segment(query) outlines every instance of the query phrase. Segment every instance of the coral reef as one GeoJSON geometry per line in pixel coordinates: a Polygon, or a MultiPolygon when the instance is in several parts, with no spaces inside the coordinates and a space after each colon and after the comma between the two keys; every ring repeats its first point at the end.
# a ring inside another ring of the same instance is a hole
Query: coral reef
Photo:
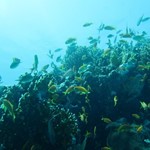
{"type": "Polygon", "coordinates": [[[34,57],[35,61],[30,72],[26,72],[18,78],[18,83],[12,86],[0,86],[0,149],[5,149],[10,150],[14,149],[19,150],[47,150],[51,149],[56,150],[70,150],[99,149],[124,150],[126,149],[131,150],[135,149],[139,150],[148,149],[150,142],[150,102],[149,104],[150,96],[150,39],[144,34],[140,34],[126,28],[126,32],[120,31],[114,35],[109,35],[106,49],[100,48],[100,34],[106,30],[115,30],[114,27],[108,26],[101,24],[98,37],[89,37],[89,46],[79,46],[75,38],[71,38],[66,41],[67,47],[66,53],[59,65],[55,64],[55,60],[51,65],[53,71],[47,71],[48,65],[38,71],[38,55],[34,57]]]}

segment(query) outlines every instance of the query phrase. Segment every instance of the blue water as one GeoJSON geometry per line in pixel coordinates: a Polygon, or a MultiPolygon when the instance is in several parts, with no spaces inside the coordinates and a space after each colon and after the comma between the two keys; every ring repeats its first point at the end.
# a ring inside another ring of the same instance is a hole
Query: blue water
{"type": "Polygon", "coordinates": [[[141,15],[150,16],[149,5],[149,1],[147,0],[139,1],[141,0],[95,0],[89,1],[85,0],[79,1],[81,0],[63,0],[65,1],[59,0],[52,1],[46,0],[21,0],[23,1],[15,0],[11,1],[7,0],[1,0],[0,3],[0,69],[0,73],[4,85],[10,85],[15,84],[17,79],[19,75],[27,71],[32,67],[34,56],[36,53],[39,57],[39,67],[51,62],[47,56],[48,51],[51,50],[53,51],[58,48],[63,48],[62,54],[65,54],[66,45],[65,44],[66,38],[73,37],[77,38],[78,44],[84,45],[88,44],[87,37],[97,35],[97,30],[98,26],[102,23],[109,24],[114,26],[118,29],[124,29],[128,26],[137,30],[145,30],[148,32],[149,27],[149,23],[147,22],[143,24],[139,27],[136,26],[137,21],[141,15]],[[21,64],[17,68],[13,70],[9,68],[13,57],[21,58],[21,64]],[[93,24],[90,28],[86,29],[81,26],[87,22],[92,22],[93,24]]]}

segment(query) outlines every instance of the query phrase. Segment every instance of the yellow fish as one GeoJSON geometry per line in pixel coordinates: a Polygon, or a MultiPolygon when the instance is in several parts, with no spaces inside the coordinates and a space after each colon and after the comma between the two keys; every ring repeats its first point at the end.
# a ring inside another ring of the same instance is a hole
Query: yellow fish
{"type": "Polygon", "coordinates": [[[137,114],[132,114],[132,118],[133,117],[137,119],[140,119],[140,116],[137,114]]]}
{"type": "Polygon", "coordinates": [[[141,125],[137,128],[137,132],[140,133],[142,132],[143,128],[143,126],[141,125]]]}
{"type": "Polygon", "coordinates": [[[70,86],[64,93],[66,95],[71,93],[72,91],[73,93],[74,87],[75,86],[70,86]]]}
{"type": "Polygon", "coordinates": [[[111,150],[111,148],[106,146],[104,147],[102,147],[101,150],[111,150]]]}
{"type": "Polygon", "coordinates": [[[143,101],[144,102],[140,101],[141,107],[142,108],[145,110],[149,109],[148,108],[147,104],[143,101]]]}
{"type": "Polygon", "coordinates": [[[96,136],[96,129],[97,131],[96,125],[93,130],[94,139],[96,136]]]}
{"type": "Polygon", "coordinates": [[[123,124],[119,126],[117,130],[119,132],[123,132],[128,131],[132,129],[131,125],[127,124],[123,124]]]}
{"type": "Polygon", "coordinates": [[[111,119],[104,117],[101,118],[101,120],[106,123],[107,123],[107,124],[112,122],[111,119]]]}
{"type": "Polygon", "coordinates": [[[116,96],[114,96],[114,108],[116,106],[118,101],[118,97],[116,96]]]}
{"type": "Polygon", "coordinates": [[[55,93],[57,89],[56,85],[50,85],[52,86],[48,87],[48,91],[51,93],[55,93]]]}
{"type": "Polygon", "coordinates": [[[87,119],[88,117],[86,113],[79,113],[79,117],[81,121],[86,123],[87,125],[87,119]]]}
{"type": "Polygon", "coordinates": [[[5,99],[3,101],[3,105],[4,111],[7,111],[7,109],[9,113],[13,118],[14,121],[16,117],[15,115],[13,106],[9,100],[5,99]]]}
{"type": "Polygon", "coordinates": [[[83,65],[79,67],[78,72],[80,74],[81,74],[87,71],[88,67],[88,65],[87,64],[83,64],[83,65]]]}
{"type": "Polygon", "coordinates": [[[89,94],[90,93],[87,89],[82,86],[75,86],[75,90],[79,92],[81,93],[79,94],[89,94]]]}

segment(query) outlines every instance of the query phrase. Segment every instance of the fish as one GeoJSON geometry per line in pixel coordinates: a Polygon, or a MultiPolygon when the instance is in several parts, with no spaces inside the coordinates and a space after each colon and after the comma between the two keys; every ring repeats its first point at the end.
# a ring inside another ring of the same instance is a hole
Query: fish
{"type": "Polygon", "coordinates": [[[11,63],[10,68],[13,69],[17,67],[18,67],[18,66],[21,62],[22,61],[18,58],[13,58],[13,62],[11,63]]]}
{"type": "Polygon", "coordinates": [[[97,44],[98,43],[98,39],[94,39],[94,38],[88,42],[91,44],[97,44]]]}
{"type": "Polygon", "coordinates": [[[112,122],[110,118],[102,117],[101,119],[104,123],[108,123],[107,124],[112,122]]]}
{"type": "Polygon", "coordinates": [[[56,48],[54,52],[59,52],[63,49],[61,48],[57,48],[57,50],[56,48]]]}
{"type": "Polygon", "coordinates": [[[49,64],[45,65],[44,65],[41,70],[43,72],[47,73],[47,69],[49,68],[49,64]]]}
{"type": "Polygon", "coordinates": [[[53,79],[49,81],[48,86],[49,88],[53,83],[53,79]]]}
{"type": "Polygon", "coordinates": [[[115,36],[113,34],[109,34],[107,37],[107,38],[111,38],[115,36]]]}
{"type": "Polygon", "coordinates": [[[91,36],[90,36],[86,39],[91,40],[95,39],[91,36]]]}
{"type": "Polygon", "coordinates": [[[56,85],[52,85],[48,87],[48,91],[51,93],[55,93],[57,89],[56,85]]]}
{"type": "Polygon", "coordinates": [[[14,108],[13,105],[9,100],[5,99],[3,101],[3,106],[2,107],[6,113],[7,110],[11,116],[12,116],[13,120],[14,121],[16,117],[14,112],[14,108]]]}
{"type": "Polygon", "coordinates": [[[141,23],[144,16],[143,14],[139,19],[137,23],[137,25],[138,27],[141,23]]]}
{"type": "Polygon", "coordinates": [[[143,18],[142,21],[143,22],[148,21],[150,18],[150,17],[145,17],[147,18],[143,18]]]}
{"type": "Polygon", "coordinates": [[[137,114],[132,114],[132,118],[133,117],[137,119],[140,119],[140,116],[137,114]]]}
{"type": "Polygon", "coordinates": [[[87,122],[88,115],[85,110],[85,107],[82,107],[82,113],[79,113],[79,117],[81,121],[86,123],[87,125],[88,121],[87,122]]]}
{"type": "Polygon", "coordinates": [[[114,108],[116,106],[118,101],[118,97],[116,96],[114,96],[114,108]]]}
{"type": "Polygon", "coordinates": [[[111,150],[111,148],[106,146],[104,147],[102,147],[101,150],[111,150]]]}
{"type": "Polygon", "coordinates": [[[73,92],[75,86],[71,86],[67,89],[66,90],[64,93],[66,95],[71,93],[72,92],[73,92]]]}
{"type": "Polygon", "coordinates": [[[119,30],[115,33],[118,34],[123,30],[119,30]]]}
{"type": "Polygon", "coordinates": [[[49,50],[49,54],[46,55],[49,57],[51,58],[49,59],[53,59],[54,54],[52,54],[51,50],[49,50]]]}
{"type": "Polygon", "coordinates": [[[81,121],[86,123],[87,124],[88,123],[87,118],[88,118],[87,113],[83,112],[84,113],[79,113],[79,117],[81,121]]]}
{"type": "Polygon", "coordinates": [[[123,34],[120,34],[120,37],[125,38],[131,38],[133,36],[131,34],[127,33],[123,34]]]}
{"type": "Polygon", "coordinates": [[[137,23],[137,27],[138,26],[143,22],[148,21],[150,18],[150,17],[147,17],[143,18],[144,16],[143,14],[139,19],[137,23]]]}
{"type": "Polygon", "coordinates": [[[33,68],[36,72],[38,68],[38,62],[39,64],[38,60],[38,56],[36,55],[34,55],[34,61],[33,68]]]}
{"type": "Polygon", "coordinates": [[[94,23],[89,22],[91,23],[87,23],[83,24],[83,27],[88,27],[92,25],[94,23]]]}
{"type": "Polygon", "coordinates": [[[65,44],[70,44],[75,42],[76,40],[76,38],[68,38],[65,42],[65,44]]]}
{"type": "Polygon", "coordinates": [[[59,56],[56,58],[56,62],[61,62],[62,61],[61,56],[59,56]]]}
{"type": "Polygon", "coordinates": [[[104,29],[107,30],[115,30],[115,27],[111,26],[104,26],[104,29]]]}
{"type": "Polygon", "coordinates": [[[87,89],[82,86],[76,86],[73,88],[81,94],[89,94],[90,93],[87,89]]]}
{"type": "Polygon", "coordinates": [[[126,28],[126,32],[125,33],[121,33],[120,36],[122,38],[131,38],[133,34],[132,30],[127,27],[126,28]]]}
{"type": "Polygon", "coordinates": [[[141,133],[143,130],[143,126],[141,124],[137,129],[136,131],[139,133],[141,133]]]}
{"type": "Polygon", "coordinates": [[[147,110],[148,108],[147,104],[143,101],[144,102],[140,101],[141,107],[142,109],[147,110]]]}
{"type": "Polygon", "coordinates": [[[117,129],[118,132],[122,132],[131,130],[132,128],[132,126],[128,124],[124,123],[126,124],[121,124],[117,129]]]}
{"type": "Polygon", "coordinates": [[[99,32],[103,30],[105,25],[102,23],[101,24],[98,29],[98,33],[99,32]]]}
{"type": "Polygon", "coordinates": [[[144,141],[146,144],[150,144],[150,139],[144,139],[144,141]]]}
{"type": "Polygon", "coordinates": [[[93,131],[94,139],[96,136],[96,131],[97,129],[95,125],[93,131]]]}
{"type": "Polygon", "coordinates": [[[84,64],[83,65],[79,67],[78,72],[80,74],[81,74],[87,71],[89,66],[90,65],[84,64]]]}

